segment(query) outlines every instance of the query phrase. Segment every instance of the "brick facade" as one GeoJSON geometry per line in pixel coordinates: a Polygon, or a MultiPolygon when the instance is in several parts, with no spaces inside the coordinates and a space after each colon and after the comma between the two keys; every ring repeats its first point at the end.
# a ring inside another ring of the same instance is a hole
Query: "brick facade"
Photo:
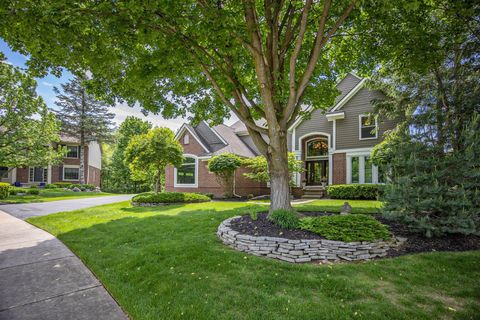
{"type": "Polygon", "coordinates": [[[332,180],[333,184],[345,184],[346,182],[346,153],[337,153],[333,154],[333,178],[332,180]]]}
{"type": "MultiPolygon", "coordinates": [[[[101,170],[97,168],[88,165],[88,146],[85,146],[84,151],[84,157],[85,183],[93,184],[100,187],[100,180],[101,170]]],[[[62,177],[63,165],[80,165],[80,158],[64,158],[63,163],[57,166],[51,166],[51,183],[63,182],[62,177]]],[[[19,182],[23,184],[29,184],[29,167],[23,168],[17,168],[16,182],[19,182]]],[[[67,182],[75,183],[79,183],[79,180],[73,181],[69,181],[67,182]]]]}

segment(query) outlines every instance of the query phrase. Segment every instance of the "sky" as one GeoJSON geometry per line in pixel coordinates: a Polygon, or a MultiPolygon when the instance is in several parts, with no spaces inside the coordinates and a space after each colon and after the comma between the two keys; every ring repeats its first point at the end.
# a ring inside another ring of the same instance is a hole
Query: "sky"
{"type": "MultiPolygon", "coordinates": [[[[125,104],[118,104],[110,110],[115,114],[115,121],[117,125],[124,121],[127,116],[134,116],[150,122],[155,126],[167,127],[175,131],[187,120],[181,118],[169,119],[165,119],[160,115],[156,115],[150,114],[146,116],[141,112],[141,108],[137,106],[132,108],[125,104]]],[[[55,104],[56,98],[53,88],[58,87],[63,83],[67,82],[72,78],[72,74],[68,71],[64,71],[61,77],[57,78],[56,76],[50,74],[42,78],[37,78],[37,93],[42,97],[49,108],[56,109],[58,108],[55,104]]],[[[18,67],[25,68],[28,57],[13,51],[4,40],[0,38],[0,50],[6,57],[8,63],[18,67]]],[[[229,125],[236,121],[235,117],[225,120],[225,124],[229,125]]]]}

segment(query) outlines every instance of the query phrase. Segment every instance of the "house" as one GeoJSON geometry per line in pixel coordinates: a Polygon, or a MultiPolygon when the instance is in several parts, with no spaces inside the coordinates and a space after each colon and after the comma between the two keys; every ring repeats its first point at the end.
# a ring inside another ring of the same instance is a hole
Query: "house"
{"type": "MultiPolygon", "coordinates": [[[[365,80],[350,73],[336,85],[340,93],[333,106],[327,110],[313,110],[309,118],[300,118],[288,129],[288,149],[296,154],[296,158],[304,163],[304,172],[293,177],[295,186],[292,191],[295,196],[322,196],[326,185],[358,183],[383,183],[383,176],[377,166],[373,165],[370,158],[370,152],[375,145],[382,141],[382,137],[385,131],[395,128],[395,122],[370,117],[369,113],[373,111],[372,100],[383,98],[382,93],[365,88],[365,80]]],[[[210,127],[204,122],[194,127],[186,123],[181,126],[176,136],[184,148],[187,160],[181,168],[168,167],[166,174],[166,189],[172,191],[207,192],[220,196],[224,193],[212,174],[207,171],[206,163],[211,156],[225,152],[231,152],[246,157],[260,155],[247,131],[245,125],[239,121],[230,126],[222,125],[210,127]]],[[[267,185],[250,181],[242,176],[246,169],[242,168],[236,174],[236,188],[239,195],[256,194],[269,194],[267,185]]]]}
{"type": "MultiPolygon", "coordinates": [[[[2,182],[19,183],[22,185],[34,185],[61,182],[79,183],[80,151],[80,144],[78,139],[62,135],[58,144],[67,147],[67,152],[61,164],[54,166],[50,165],[43,167],[28,167],[16,168],[0,167],[0,178],[2,182]]],[[[84,149],[84,157],[85,183],[100,186],[101,168],[101,149],[99,143],[95,141],[91,141],[84,149]]]]}

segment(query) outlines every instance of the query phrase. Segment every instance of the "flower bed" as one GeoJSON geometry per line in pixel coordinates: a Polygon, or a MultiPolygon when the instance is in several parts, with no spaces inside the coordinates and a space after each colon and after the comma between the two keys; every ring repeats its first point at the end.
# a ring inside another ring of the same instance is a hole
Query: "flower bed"
{"type": "Polygon", "coordinates": [[[237,250],[260,256],[264,256],[294,263],[308,262],[317,260],[328,261],[337,261],[341,260],[350,261],[354,261],[369,260],[373,258],[385,257],[390,249],[398,247],[404,243],[406,238],[394,237],[388,240],[369,241],[347,242],[322,239],[289,239],[280,237],[254,236],[240,233],[231,228],[231,223],[242,217],[236,216],[223,221],[218,228],[217,234],[223,243],[237,250]]]}

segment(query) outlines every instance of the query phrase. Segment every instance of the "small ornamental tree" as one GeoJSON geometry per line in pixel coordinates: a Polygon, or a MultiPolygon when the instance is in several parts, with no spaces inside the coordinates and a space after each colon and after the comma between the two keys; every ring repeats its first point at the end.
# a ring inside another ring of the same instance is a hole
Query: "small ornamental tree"
{"type": "Polygon", "coordinates": [[[183,161],[183,149],[180,143],[176,140],[173,131],[167,128],[154,128],[147,133],[134,136],[129,142],[125,150],[125,163],[129,166],[132,176],[132,180],[145,180],[150,177],[154,177],[154,192],[158,193],[160,189],[161,180],[168,165],[172,165],[177,167],[181,165],[183,161]]]}
{"type": "MultiPolygon", "coordinates": [[[[268,168],[268,164],[264,156],[258,156],[257,157],[246,159],[244,162],[247,168],[252,171],[244,174],[244,176],[258,182],[270,182],[270,177],[268,168]]],[[[290,186],[293,186],[293,177],[295,173],[303,172],[303,168],[302,161],[296,159],[294,153],[288,153],[288,167],[290,186]]]]}
{"type": "Polygon", "coordinates": [[[242,161],[237,155],[230,153],[226,153],[224,154],[218,155],[211,158],[208,163],[208,167],[209,171],[215,174],[219,183],[225,188],[225,196],[228,198],[235,196],[235,170],[242,165],[242,161]]]}

